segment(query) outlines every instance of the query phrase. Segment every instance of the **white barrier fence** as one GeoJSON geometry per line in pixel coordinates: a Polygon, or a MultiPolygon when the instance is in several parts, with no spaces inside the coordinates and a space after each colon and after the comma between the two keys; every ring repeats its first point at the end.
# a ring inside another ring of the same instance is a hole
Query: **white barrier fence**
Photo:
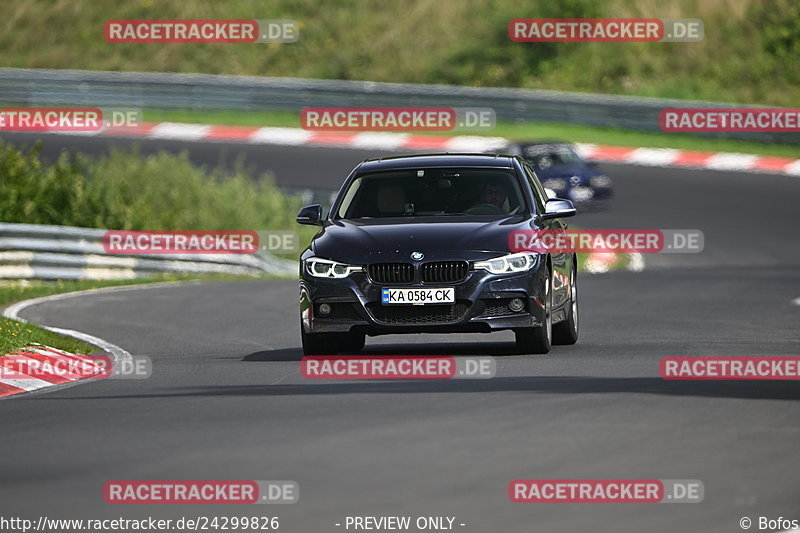
{"type": "Polygon", "coordinates": [[[80,280],[129,279],[145,277],[166,273],[221,273],[237,275],[295,275],[298,270],[298,264],[262,251],[252,254],[178,254],[116,255],[107,253],[102,243],[105,230],[62,226],[0,223],[0,279],[80,280]]]}

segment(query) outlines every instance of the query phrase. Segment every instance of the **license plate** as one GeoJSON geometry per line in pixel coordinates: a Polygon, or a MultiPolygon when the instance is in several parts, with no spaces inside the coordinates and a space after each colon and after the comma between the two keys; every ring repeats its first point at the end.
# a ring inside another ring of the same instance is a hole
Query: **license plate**
{"type": "Polygon", "coordinates": [[[430,304],[455,303],[454,288],[384,288],[382,291],[382,303],[387,305],[402,304],[419,305],[430,304]]]}

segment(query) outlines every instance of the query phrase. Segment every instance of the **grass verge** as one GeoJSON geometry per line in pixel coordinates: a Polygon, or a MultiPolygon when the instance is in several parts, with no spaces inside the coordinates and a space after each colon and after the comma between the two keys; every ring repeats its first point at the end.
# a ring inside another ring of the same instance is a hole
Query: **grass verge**
{"type": "Polygon", "coordinates": [[[69,352],[83,354],[89,354],[99,351],[96,347],[80,341],[54,333],[34,324],[21,322],[0,317],[0,357],[21,349],[33,343],[38,343],[69,352]]]}

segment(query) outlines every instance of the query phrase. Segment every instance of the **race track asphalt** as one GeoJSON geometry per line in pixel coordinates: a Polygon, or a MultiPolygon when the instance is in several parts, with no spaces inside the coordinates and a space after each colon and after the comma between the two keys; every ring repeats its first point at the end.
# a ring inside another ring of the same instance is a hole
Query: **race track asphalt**
{"type": "MultiPolygon", "coordinates": [[[[94,294],[31,307],[22,314],[32,321],[88,332],[153,360],[153,376],[146,380],[108,380],[0,402],[0,462],[2,515],[69,518],[279,515],[282,531],[337,531],[347,515],[455,516],[458,531],[548,532],[601,531],[739,531],[740,517],[798,517],[797,445],[800,440],[800,382],[667,382],[658,377],[658,361],[666,355],[800,355],[800,306],[791,303],[800,295],[800,241],[796,237],[800,179],[784,176],[604,165],[616,184],[617,199],[612,211],[581,214],[571,222],[580,227],[702,229],[707,246],[703,253],[647,256],[647,270],[581,277],[581,338],[576,346],[555,348],[548,356],[514,356],[512,334],[441,336],[394,336],[369,339],[365,354],[491,355],[497,358],[497,377],[490,380],[379,382],[306,381],[299,373],[300,356],[295,281],[259,281],[178,285],[94,294]],[[300,502],[281,506],[113,506],[102,502],[103,482],[127,479],[291,479],[300,484],[300,502]],[[592,478],[700,479],[705,485],[705,501],[695,504],[512,504],[506,495],[509,481],[521,478],[541,479],[592,478]]],[[[273,171],[280,184],[333,189],[356,161],[375,154],[354,150],[263,145],[244,149],[256,171],[273,171]]],[[[214,158],[213,146],[186,145],[201,157],[214,158]]],[[[92,139],[61,137],[53,141],[97,147],[92,139]]]]}

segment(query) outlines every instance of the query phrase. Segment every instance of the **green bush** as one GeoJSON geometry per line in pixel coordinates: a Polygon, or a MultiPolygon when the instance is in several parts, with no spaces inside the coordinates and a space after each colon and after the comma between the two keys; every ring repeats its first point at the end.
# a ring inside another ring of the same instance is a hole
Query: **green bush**
{"type": "Polygon", "coordinates": [[[312,229],[299,227],[293,222],[301,203],[300,197],[285,194],[276,187],[271,177],[264,175],[255,180],[241,168],[229,172],[219,169],[208,171],[192,164],[185,153],[178,155],[163,152],[145,156],[135,149],[129,151],[113,150],[109,155],[95,158],[64,152],[54,164],[43,164],[39,157],[40,143],[26,153],[0,142],[0,222],[52,224],[122,230],[271,230],[286,229],[301,230],[301,243],[312,229]]]}

